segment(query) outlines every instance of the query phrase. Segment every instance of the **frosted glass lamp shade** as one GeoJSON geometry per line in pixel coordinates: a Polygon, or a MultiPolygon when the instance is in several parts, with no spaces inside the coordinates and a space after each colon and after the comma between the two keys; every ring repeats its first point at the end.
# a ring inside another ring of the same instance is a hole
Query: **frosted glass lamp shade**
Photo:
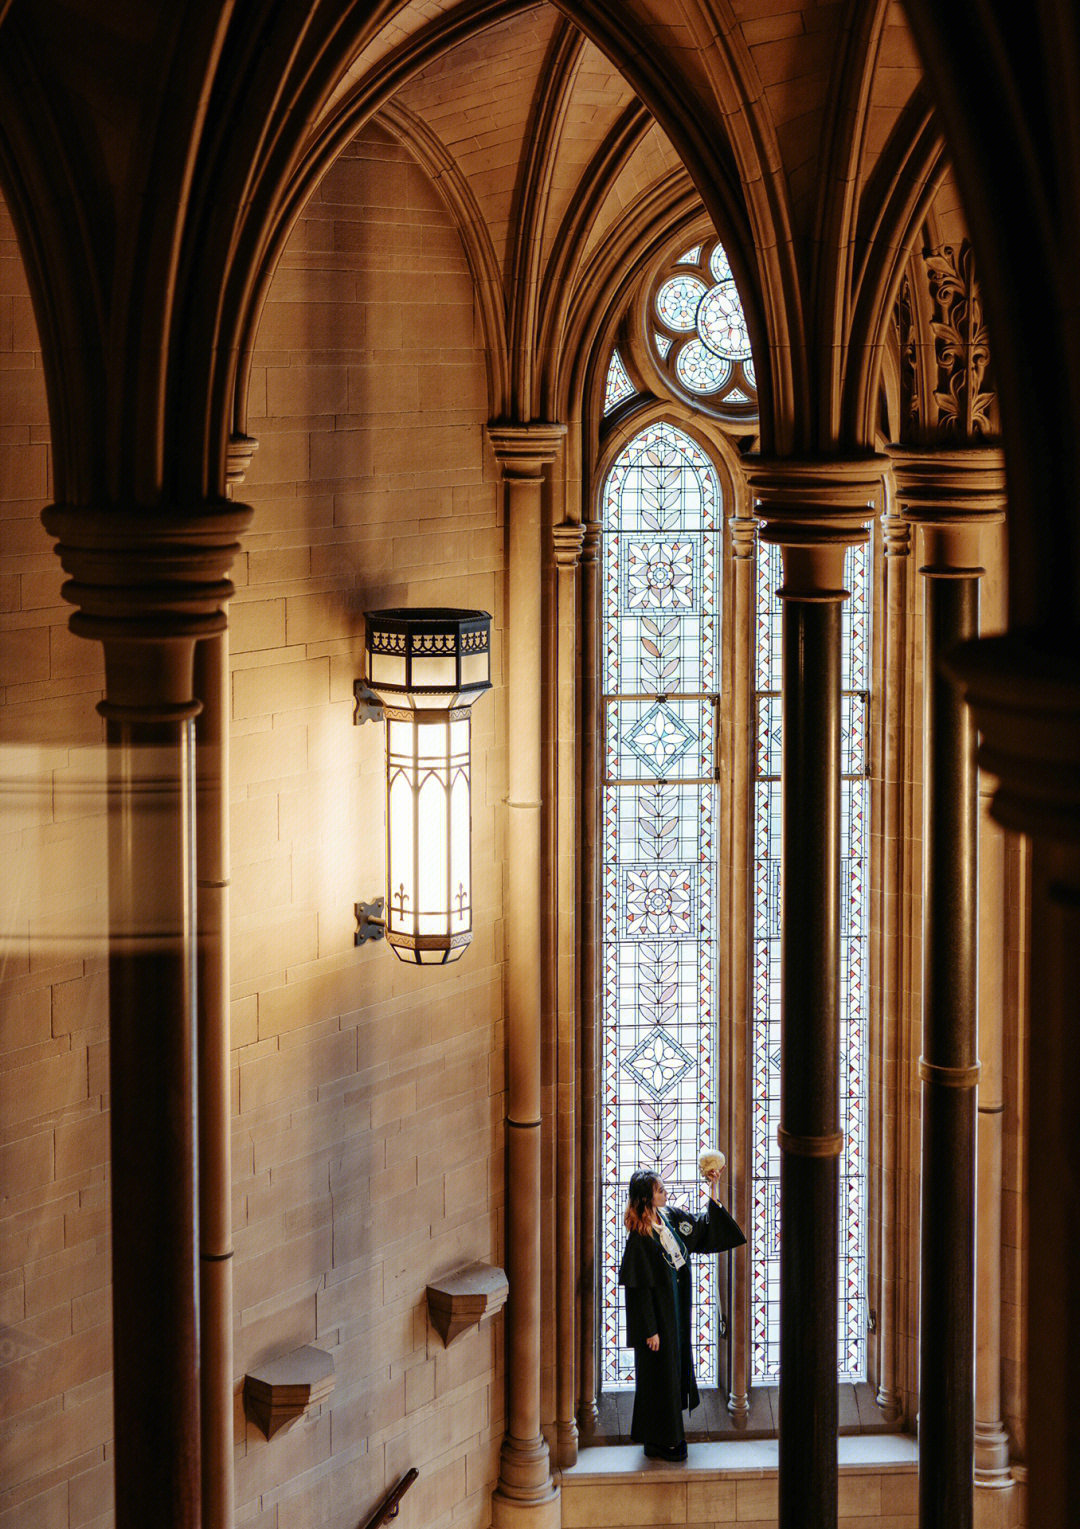
{"type": "Polygon", "coordinates": [[[471,705],[490,685],[490,616],[484,612],[459,610],[392,610],[367,613],[368,685],[382,703],[387,724],[387,866],[386,937],[399,959],[416,964],[444,964],[459,958],[472,939],[470,753],[471,705]]]}

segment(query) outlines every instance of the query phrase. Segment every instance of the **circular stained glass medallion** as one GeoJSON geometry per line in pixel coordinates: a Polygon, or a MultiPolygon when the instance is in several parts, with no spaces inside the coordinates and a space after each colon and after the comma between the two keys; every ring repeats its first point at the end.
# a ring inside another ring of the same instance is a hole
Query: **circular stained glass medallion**
{"type": "Polygon", "coordinates": [[[751,357],[750,341],[742,306],[734,281],[729,281],[710,288],[697,309],[697,326],[699,334],[709,348],[730,360],[745,360],[751,357]]]}
{"type": "Polygon", "coordinates": [[[656,297],[657,310],[662,320],[673,330],[687,332],[693,330],[698,306],[706,291],[704,283],[695,277],[680,275],[671,278],[662,285],[656,297]]]}
{"type": "Polygon", "coordinates": [[[675,364],[676,374],[685,386],[697,393],[711,393],[720,389],[729,378],[731,371],[731,363],[717,354],[699,339],[693,339],[686,343],[679,352],[675,364]]]}

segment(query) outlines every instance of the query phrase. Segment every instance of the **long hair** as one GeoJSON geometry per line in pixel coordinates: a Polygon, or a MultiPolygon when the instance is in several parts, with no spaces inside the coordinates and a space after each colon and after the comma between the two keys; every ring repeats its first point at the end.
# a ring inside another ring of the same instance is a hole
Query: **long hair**
{"type": "Polygon", "coordinates": [[[638,1232],[645,1235],[650,1234],[656,1218],[652,1206],[655,1187],[663,1181],[657,1173],[646,1170],[639,1170],[632,1174],[629,1185],[629,1200],[624,1216],[624,1224],[628,1232],[638,1232]]]}

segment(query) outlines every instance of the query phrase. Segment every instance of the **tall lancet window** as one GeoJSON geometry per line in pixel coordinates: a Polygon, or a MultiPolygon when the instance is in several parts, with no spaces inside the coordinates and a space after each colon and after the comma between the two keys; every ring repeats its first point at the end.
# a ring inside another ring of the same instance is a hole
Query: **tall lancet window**
{"type": "MultiPolygon", "coordinates": [[[[718,797],[716,748],[720,678],[720,491],[716,471],[696,441],[670,423],[657,422],[637,433],[611,466],[602,493],[602,972],[602,1174],[601,1385],[613,1389],[633,1380],[633,1355],[623,1346],[621,1293],[615,1280],[625,1235],[622,1220],[628,1178],[637,1166],[656,1166],[676,1198],[691,1204],[699,1200],[698,1152],[716,1140],[717,846],[718,797]]],[[[700,1383],[717,1383],[717,1310],[714,1261],[695,1259],[694,1358],[700,1383]]]]}
{"type": "MultiPolygon", "coordinates": [[[[758,551],[754,653],[757,700],[753,841],[753,888],[751,1225],[751,1377],[757,1383],[774,1383],[779,1374],[779,1150],[777,1143],[780,1101],[780,896],[781,604],[777,591],[782,582],[780,548],[761,544],[758,551]]],[[[866,1378],[867,1041],[868,1019],[867,929],[869,849],[868,714],[870,650],[870,555],[866,545],[848,550],[844,580],[851,595],[842,608],[841,850],[840,1105],[845,1144],[840,1166],[841,1195],[838,1294],[838,1375],[846,1381],[866,1378]]]]}

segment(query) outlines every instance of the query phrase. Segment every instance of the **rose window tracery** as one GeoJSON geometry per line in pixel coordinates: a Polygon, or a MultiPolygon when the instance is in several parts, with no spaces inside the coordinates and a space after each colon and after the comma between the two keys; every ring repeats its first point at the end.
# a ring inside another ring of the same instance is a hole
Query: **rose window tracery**
{"type": "Polygon", "coordinates": [[[650,304],[649,329],[654,363],[674,391],[690,397],[698,407],[735,418],[751,417],[757,409],[756,382],[748,325],[734,276],[722,244],[715,241],[689,249],[659,272],[650,304]]]}

